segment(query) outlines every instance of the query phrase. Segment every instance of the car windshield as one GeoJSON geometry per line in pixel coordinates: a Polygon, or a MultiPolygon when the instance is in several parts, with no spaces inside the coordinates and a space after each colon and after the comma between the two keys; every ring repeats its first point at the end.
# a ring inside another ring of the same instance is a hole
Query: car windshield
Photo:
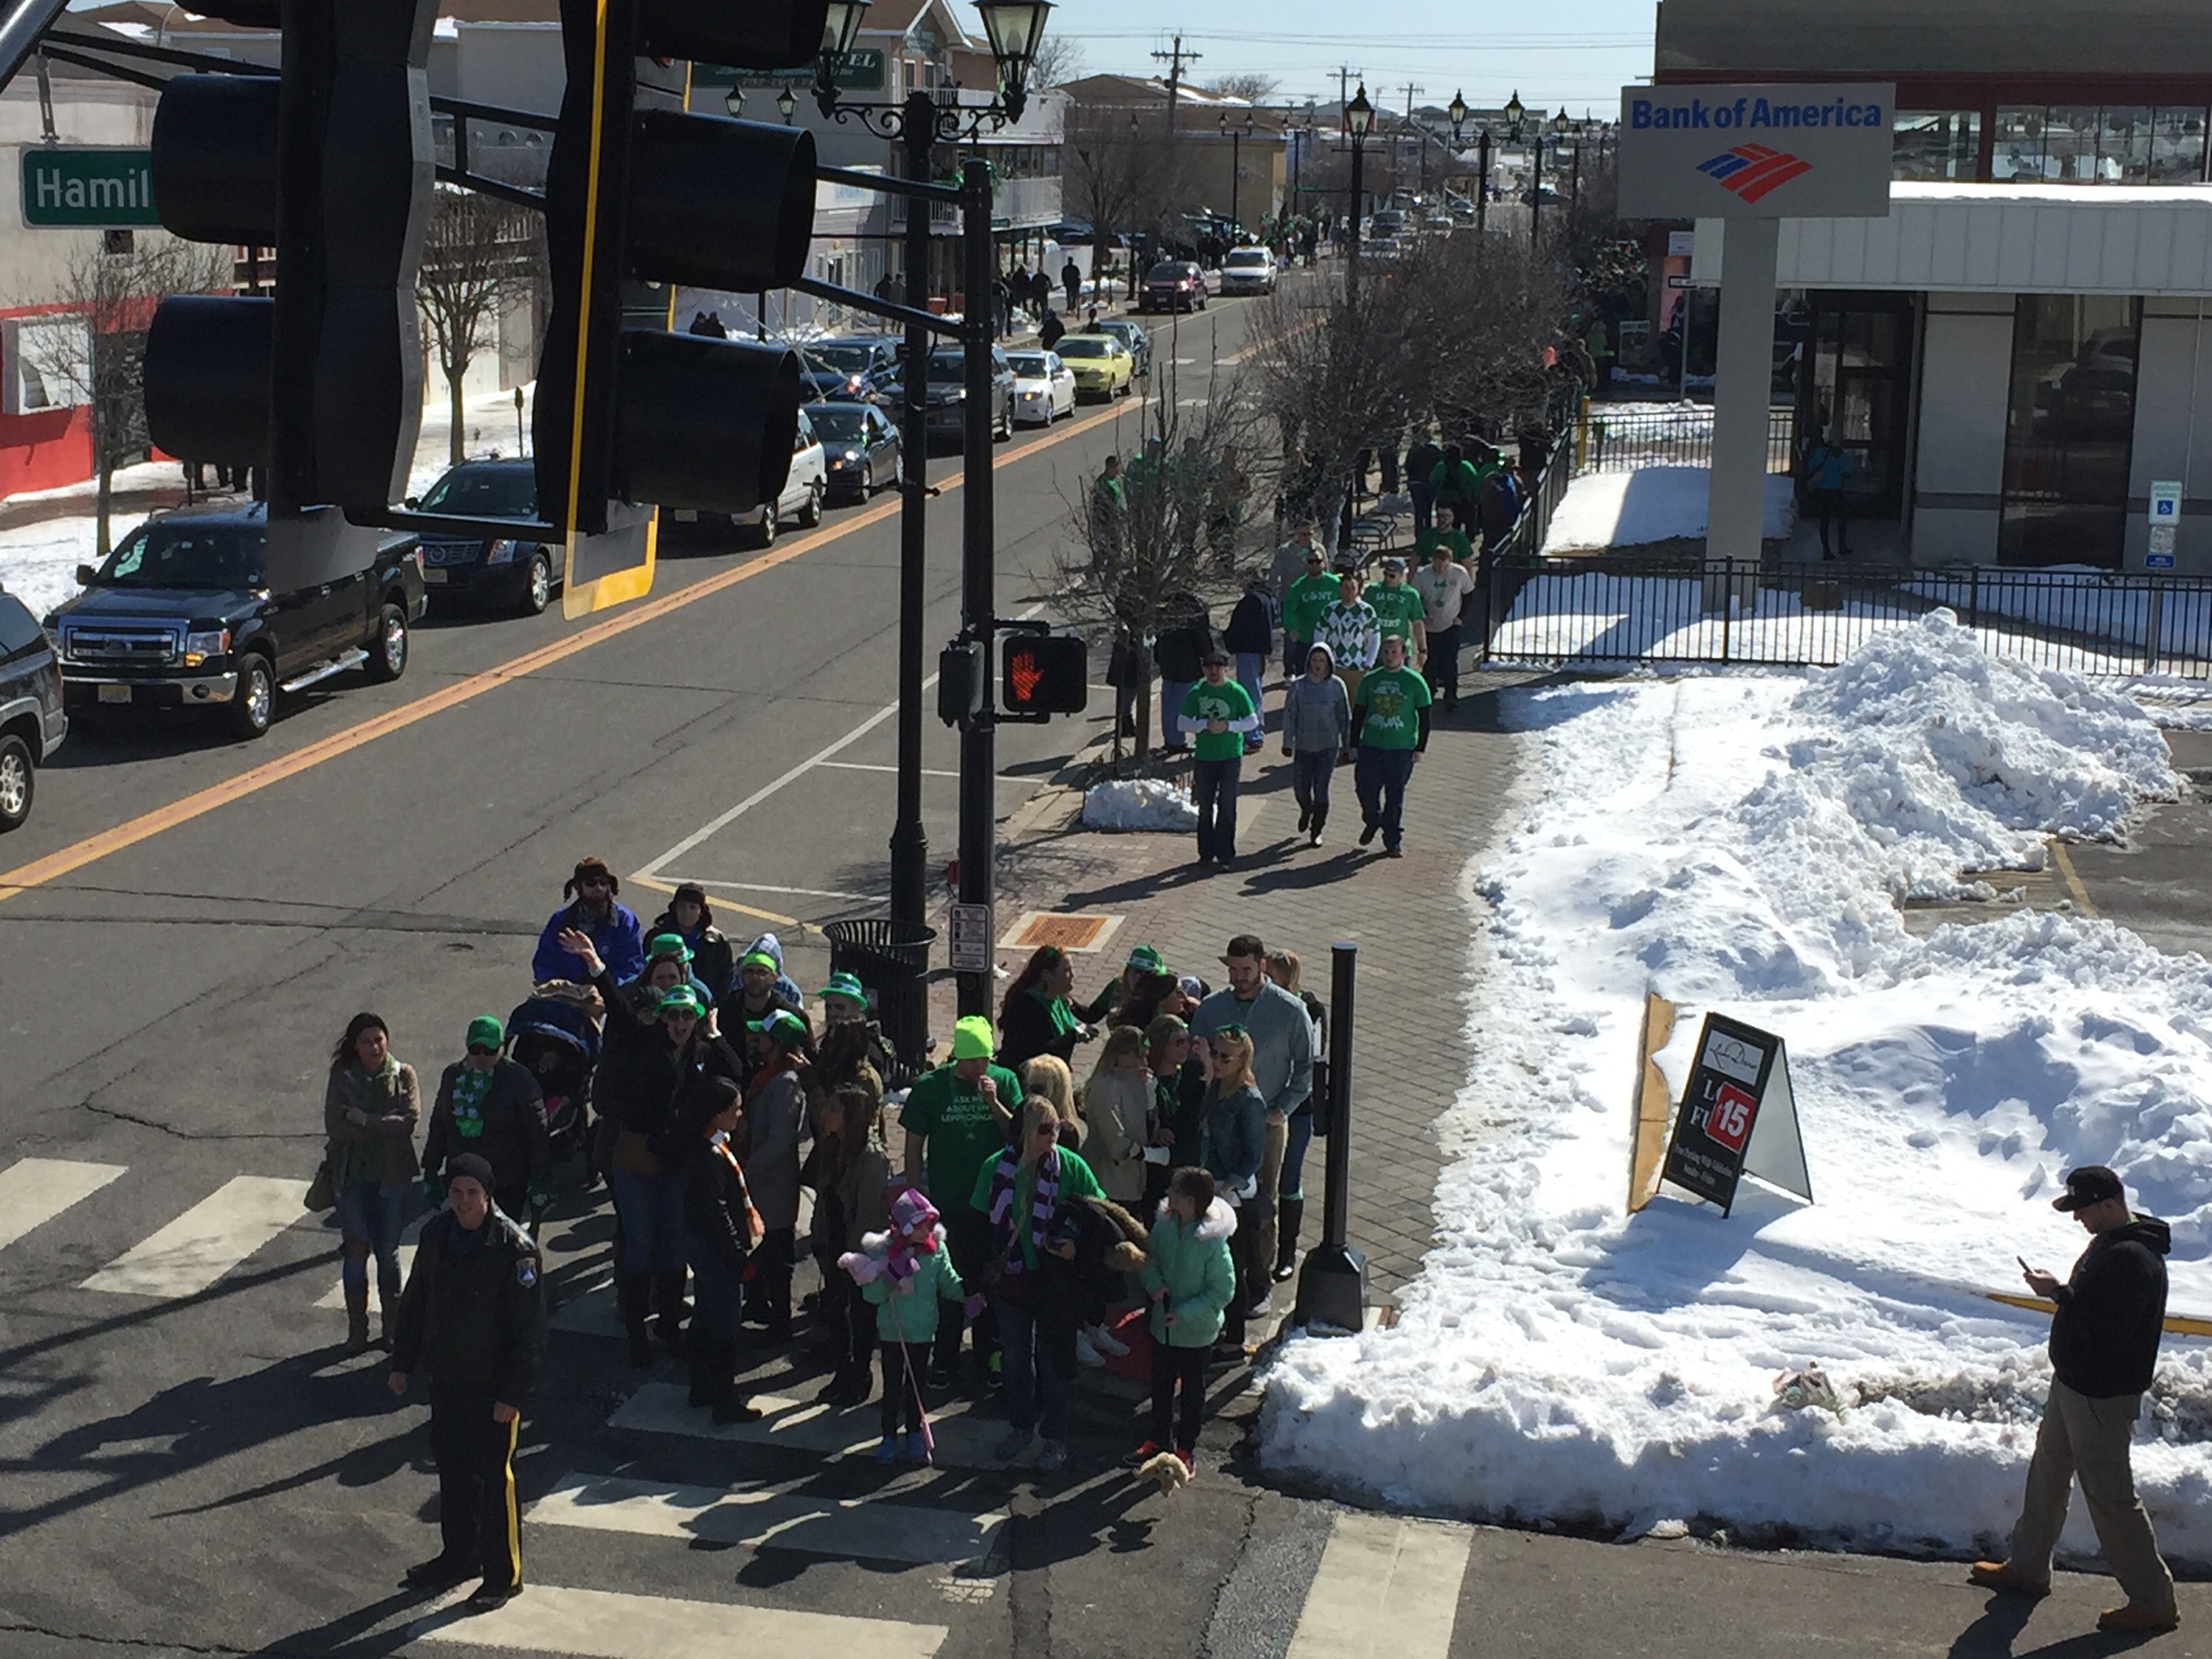
{"type": "Polygon", "coordinates": [[[1095,337],[1066,337],[1058,344],[1057,350],[1063,358],[1096,358],[1109,356],[1109,342],[1095,337]]]}
{"type": "Polygon", "coordinates": [[[928,365],[928,379],[933,381],[961,381],[965,378],[964,357],[958,352],[932,355],[928,365]]]}
{"type": "Polygon", "coordinates": [[[1048,372],[1046,360],[1042,356],[1035,354],[1010,354],[1009,362],[1013,373],[1018,376],[1027,378],[1045,378],[1048,372]]]}
{"type": "Polygon", "coordinates": [[[1225,264],[1230,266],[1262,266],[1267,263],[1267,256],[1262,250],[1241,250],[1229,253],[1225,264]]]}
{"type": "Polygon", "coordinates": [[[866,432],[866,411],[863,404],[824,404],[810,407],[805,412],[817,435],[824,441],[853,442],[863,438],[866,432]]]}
{"type": "Polygon", "coordinates": [[[241,588],[258,586],[262,580],[264,533],[260,526],[196,524],[188,521],[144,525],[112,552],[97,575],[100,585],[155,588],[241,588]]]}
{"type": "Polygon", "coordinates": [[[825,369],[849,374],[869,371],[876,360],[872,348],[859,345],[825,345],[805,349],[802,357],[809,369],[825,369]]]}
{"type": "Polygon", "coordinates": [[[441,477],[422,500],[422,511],[487,517],[527,519],[535,517],[535,473],[530,467],[458,468],[441,477]]]}
{"type": "Polygon", "coordinates": [[[1110,320],[1100,323],[1100,331],[1112,336],[1125,342],[1132,342],[1141,335],[1141,331],[1133,323],[1124,320],[1110,320]]]}
{"type": "Polygon", "coordinates": [[[1188,274],[1186,266],[1181,264],[1170,262],[1155,265],[1149,274],[1149,279],[1155,281],[1177,281],[1184,279],[1188,274]]]}

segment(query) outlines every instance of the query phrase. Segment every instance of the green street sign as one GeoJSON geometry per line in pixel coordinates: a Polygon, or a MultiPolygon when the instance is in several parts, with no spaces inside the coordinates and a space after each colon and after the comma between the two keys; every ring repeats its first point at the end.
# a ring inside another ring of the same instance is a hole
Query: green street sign
{"type": "Polygon", "coordinates": [[[22,222],[27,228],[151,228],[158,226],[150,185],[149,150],[139,148],[71,148],[26,146],[21,153],[21,198],[22,222]]]}
{"type": "MultiPolygon", "coordinates": [[[[693,88],[768,88],[788,85],[801,91],[813,84],[817,68],[811,63],[780,70],[764,70],[694,63],[692,75],[693,88]]],[[[838,88],[849,91],[881,91],[884,85],[884,53],[878,49],[854,50],[848,63],[836,78],[838,88]]]]}

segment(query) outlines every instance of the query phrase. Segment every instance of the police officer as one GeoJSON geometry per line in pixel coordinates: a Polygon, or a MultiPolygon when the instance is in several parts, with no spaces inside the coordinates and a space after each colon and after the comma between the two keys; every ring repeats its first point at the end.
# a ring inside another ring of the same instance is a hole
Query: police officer
{"type": "Polygon", "coordinates": [[[442,1549],[438,1556],[410,1568],[404,1578],[411,1588],[438,1589],[461,1583],[481,1568],[483,1582],[468,1602],[473,1610],[495,1609],[521,1588],[518,1510],[513,1470],[520,1405],[527,1396],[544,1343],[545,1319],[538,1253],[528,1233],[491,1204],[492,1168],[477,1153],[463,1153],[447,1163],[447,1210],[425,1224],[400,1304],[388,1385],[394,1395],[404,1395],[418,1363],[428,1363],[432,1374],[430,1432],[440,1484],[442,1549]]]}

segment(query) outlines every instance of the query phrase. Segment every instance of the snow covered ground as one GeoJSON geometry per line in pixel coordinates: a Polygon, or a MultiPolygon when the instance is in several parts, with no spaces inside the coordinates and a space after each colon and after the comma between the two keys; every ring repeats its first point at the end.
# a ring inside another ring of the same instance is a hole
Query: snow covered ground
{"type": "MultiPolygon", "coordinates": [[[[1542,551],[1547,555],[1605,550],[1705,535],[1709,468],[1666,465],[1624,471],[1587,473],[1573,480],[1554,513],[1542,551]]],[[[1779,474],[1768,477],[1761,533],[1767,540],[1786,538],[1796,525],[1791,479],[1779,474]]]]}
{"type": "Polygon", "coordinates": [[[1085,793],[1082,817],[1085,828],[1117,831],[1165,831],[1187,834],[1197,827],[1198,813],[1188,792],[1163,780],[1142,779],[1131,781],[1112,781],[1092,786],[1085,793]]]}
{"type": "MultiPolygon", "coordinates": [[[[1990,657],[1941,612],[1870,640],[1840,669],[1650,678],[1506,694],[1527,750],[1519,824],[1466,878],[1492,903],[1488,948],[1468,988],[1472,1078],[1444,1115],[1437,1244],[1390,1329],[1294,1341],[1269,1373],[1261,1443],[1267,1462],[1445,1513],[1641,1528],[1706,1516],[1750,1535],[1948,1553],[1997,1547],[2014,1516],[2046,1379],[2045,1320],[1985,1299],[2021,1287],[2014,1253],[2064,1274],[2083,1239],[2048,1203],[2068,1166],[2103,1161],[2123,1173],[2136,1206],[2172,1220],[2173,1310],[2212,1314],[2212,963],[2162,957],[2111,923],[2032,912],[1912,938],[1891,900],[1956,890],[1960,871],[2040,864],[2047,833],[2109,834],[2139,801],[2177,788],[2161,738],[2133,702],[2074,678],[1990,657]],[[1679,1092],[1703,1012],[1719,1010],[1786,1038],[1816,1205],[1746,1185],[1733,1216],[1668,1194],[1626,1216],[1638,1020],[1647,989],[1682,1005],[1662,1068],[1679,1092]],[[1842,1414],[1778,1405],[1774,1376],[1817,1361],[1838,1386],[1842,1414]]],[[[2147,1503],[2171,1553],[2212,1560],[2212,1344],[2169,1336],[2135,1462],[2147,1503]]],[[[2066,1547],[2094,1548],[2077,1504],[2066,1547]]]]}

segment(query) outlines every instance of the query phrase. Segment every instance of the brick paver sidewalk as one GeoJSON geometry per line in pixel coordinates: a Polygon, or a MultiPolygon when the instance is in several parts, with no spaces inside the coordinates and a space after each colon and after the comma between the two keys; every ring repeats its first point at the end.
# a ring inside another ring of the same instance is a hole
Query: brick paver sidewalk
{"type": "MultiPolygon", "coordinates": [[[[1272,735],[1279,693],[1268,692],[1270,747],[1244,764],[1237,866],[1229,873],[1198,873],[1190,836],[1085,832],[1072,823],[1073,793],[1025,826],[1018,814],[1003,854],[999,913],[1002,928],[1024,910],[1110,912],[1126,918],[1098,957],[1079,957],[1079,994],[1093,995],[1135,942],[1155,944],[1177,972],[1196,972],[1215,987],[1225,981],[1218,957],[1230,937],[1248,931],[1300,955],[1307,988],[1328,1000],[1331,944],[1345,939],[1360,946],[1355,1031],[1351,1242],[1369,1255],[1371,1295],[1383,1302],[1413,1275],[1431,1240],[1433,1188],[1442,1161],[1436,1121],[1458,1092],[1468,1070],[1467,980],[1473,951],[1482,948],[1478,919],[1459,893],[1466,862],[1493,836],[1512,775],[1512,749],[1495,725],[1496,677],[1474,677],[1455,715],[1438,714],[1409,792],[1403,858],[1393,860],[1355,844],[1360,823],[1349,768],[1339,768],[1325,845],[1312,850],[1297,833],[1289,772],[1272,735]]],[[[1324,1146],[1317,1140],[1307,1161],[1305,1244],[1319,1236],[1324,1146]]],[[[1000,965],[1018,968],[1019,953],[1006,952],[1000,965]]]]}

